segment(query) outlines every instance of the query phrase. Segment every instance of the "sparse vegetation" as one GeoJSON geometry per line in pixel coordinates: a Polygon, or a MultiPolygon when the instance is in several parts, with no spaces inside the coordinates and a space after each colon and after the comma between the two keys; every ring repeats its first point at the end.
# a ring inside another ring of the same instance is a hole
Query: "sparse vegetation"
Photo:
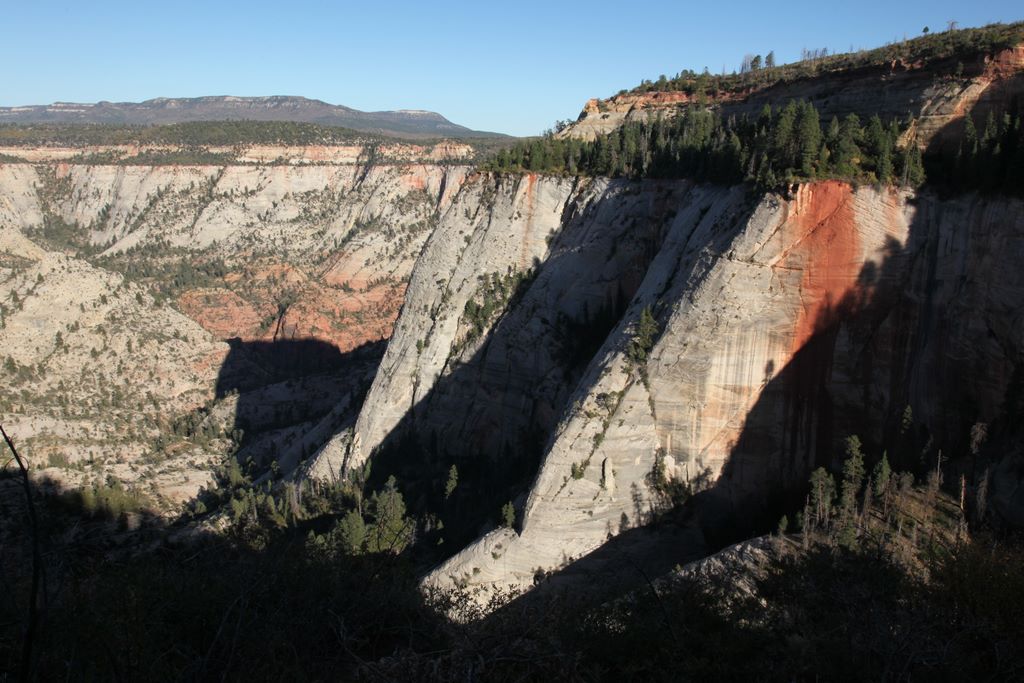
{"type": "Polygon", "coordinates": [[[479,338],[490,325],[494,317],[501,314],[530,284],[535,274],[533,270],[522,271],[510,269],[506,274],[494,273],[478,276],[480,285],[475,296],[466,302],[462,320],[469,328],[461,344],[468,344],[479,338]]]}
{"type": "Polygon", "coordinates": [[[791,64],[775,65],[774,53],[769,53],[770,60],[765,60],[764,64],[753,62],[760,55],[752,55],[746,58],[738,73],[723,75],[685,70],[671,78],[662,76],[655,81],[647,80],[628,92],[632,94],[652,92],[682,91],[695,96],[715,97],[727,93],[741,93],[753,88],[762,88],[777,84],[824,76],[830,73],[870,68],[887,69],[897,63],[925,66],[935,62],[955,59],[967,61],[982,54],[990,54],[1024,42],[1024,21],[1006,24],[998,23],[982,27],[933,32],[926,30],[922,36],[889,44],[879,48],[830,55],[828,49],[822,48],[804,51],[803,60],[791,64]]]}
{"type": "Polygon", "coordinates": [[[206,122],[191,122],[153,126],[134,126],[95,124],[0,124],[0,144],[15,146],[99,146],[140,144],[163,145],[179,145],[185,148],[198,148],[208,146],[231,146],[241,144],[269,144],[298,145],[351,143],[358,140],[372,140],[373,136],[345,128],[284,121],[210,121],[206,122]]]}

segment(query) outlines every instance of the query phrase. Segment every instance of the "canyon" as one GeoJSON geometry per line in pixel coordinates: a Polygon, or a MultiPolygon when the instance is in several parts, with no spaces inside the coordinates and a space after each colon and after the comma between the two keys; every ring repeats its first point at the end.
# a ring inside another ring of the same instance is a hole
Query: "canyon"
{"type": "MultiPolygon", "coordinates": [[[[4,289],[0,343],[9,390],[4,399],[5,423],[41,463],[55,463],[46,473],[72,485],[107,477],[142,486],[168,510],[176,509],[208,482],[214,464],[223,460],[229,442],[244,439],[258,460],[304,431],[302,425],[331,411],[340,398],[361,382],[350,379],[370,369],[396,318],[409,272],[440,211],[444,210],[467,172],[468,146],[448,143],[436,146],[396,145],[377,150],[377,165],[367,166],[364,147],[249,147],[235,166],[105,165],[67,161],[67,148],[18,148],[12,151],[31,161],[0,166],[0,228],[4,289]],[[196,429],[210,437],[197,444],[196,429]]],[[[77,155],[110,151],[75,149],[77,155]]]]}
{"type": "MultiPolygon", "coordinates": [[[[345,145],[261,145],[209,147],[204,151],[233,158],[228,164],[145,163],[168,146],[13,146],[0,148],[0,358],[8,387],[0,408],[39,473],[70,487],[110,479],[143,491],[168,516],[195,499],[229,457],[249,467],[259,481],[362,483],[379,490],[391,477],[439,551],[425,585],[468,589],[484,604],[495,593],[525,591],[550,573],[594,575],[618,549],[659,572],[763,532],[803,496],[812,469],[841,466],[845,438],[857,434],[869,452],[908,467],[967,457],[975,424],[987,425],[993,444],[1015,444],[1023,383],[1024,202],[1017,198],[816,180],[772,191],[671,180],[480,172],[470,143],[353,142],[345,145]],[[675,491],[690,501],[682,523],[660,524],[676,508],[675,491]]],[[[825,120],[853,113],[913,117],[916,123],[903,142],[927,150],[961,135],[965,113],[984,118],[1024,94],[1021,47],[954,68],[893,64],[887,69],[793,82],[711,102],[737,116],[795,98],[813,101],[825,120]]],[[[559,135],[590,139],[638,117],[670,116],[692,103],[686,93],[652,93],[595,101],[559,135]]],[[[1021,519],[1021,451],[1008,445],[992,483],[992,504],[1007,520],[1021,519]]]]}

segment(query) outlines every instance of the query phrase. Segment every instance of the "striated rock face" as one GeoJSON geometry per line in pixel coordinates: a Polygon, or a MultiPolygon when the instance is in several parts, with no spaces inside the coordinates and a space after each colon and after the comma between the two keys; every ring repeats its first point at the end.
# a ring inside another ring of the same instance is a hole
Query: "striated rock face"
{"type": "MultiPolygon", "coordinates": [[[[314,474],[324,476],[359,467],[369,455],[413,433],[440,461],[456,463],[461,472],[483,468],[489,480],[501,480],[495,470],[525,482],[532,476],[547,439],[584,368],[621,315],[655,255],[680,201],[692,190],[687,183],[574,182],[529,176],[516,180],[481,177],[466,186],[426,246],[413,277],[398,327],[352,434],[342,434],[317,457],[314,474]],[[473,315],[474,307],[493,301],[491,316],[473,315]]],[[[699,196],[715,196],[720,190],[699,190],[699,196]]]]}
{"type": "Polygon", "coordinates": [[[465,175],[465,168],[417,164],[364,167],[355,165],[186,167],[59,165],[52,168],[53,209],[67,223],[90,226],[89,238],[95,244],[109,245],[105,251],[113,261],[129,249],[169,252],[175,249],[224,260],[231,271],[219,287],[186,289],[177,298],[182,309],[214,334],[247,338],[314,337],[334,343],[344,350],[388,337],[413,263],[432,227],[436,210],[445,206],[465,175]],[[279,320],[277,303],[285,292],[294,303],[279,320]]]}
{"type": "MultiPolygon", "coordinates": [[[[254,144],[224,146],[210,145],[201,148],[204,153],[228,159],[239,165],[260,164],[280,166],[340,165],[347,166],[364,166],[371,155],[380,163],[393,164],[455,164],[470,162],[476,151],[471,145],[449,140],[429,145],[420,145],[408,143],[374,143],[371,148],[355,139],[351,144],[314,145],[254,144]]],[[[0,155],[30,163],[44,163],[59,162],[101,164],[114,158],[123,164],[137,161],[140,167],[148,164],[138,160],[169,153],[195,154],[195,148],[164,144],[135,144],[48,146],[22,145],[0,146],[0,155]]]]}
{"type": "Polygon", "coordinates": [[[574,188],[570,181],[540,180],[533,175],[518,181],[478,177],[468,185],[449,209],[429,241],[409,286],[408,296],[416,301],[405,308],[395,343],[389,345],[377,377],[358,420],[351,447],[345,434],[327,447],[317,459],[314,473],[321,476],[328,472],[338,473],[343,465],[349,470],[362,464],[366,458],[398,425],[409,409],[431,395],[439,378],[456,370],[462,358],[470,358],[478,344],[467,343],[461,353],[456,348],[467,336],[462,320],[467,302],[478,296],[482,277],[526,272],[547,255],[548,243],[557,230],[574,188]]]}
{"type": "MultiPolygon", "coordinates": [[[[884,120],[906,118],[908,111],[919,122],[915,131],[918,144],[925,146],[938,134],[949,134],[948,125],[970,110],[977,117],[984,117],[990,109],[1006,112],[1024,92],[1024,45],[989,56],[982,56],[958,69],[956,60],[929,66],[895,63],[884,69],[871,68],[814,77],[748,91],[714,95],[706,100],[726,115],[745,114],[755,116],[767,104],[780,106],[791,99],[804,99],[813,103],[824,119],[855,113],[864,119],[876,113],[884,120]]],[[[695,98],[683,92],[624,93],[605,100],[589,100],[576,122],[563,131],[561,135],[589,139],[613,131],[627,121],[647,120],[659,116],[671,116],[693,103],[695,98]]]]}
{"type": "Polygon", "coordinates": [[[316,458],[313,472],[322,477],[353,470],[371,456],[384,470],[437,477],[452,463],[477,470],[524,488],[487,488],[491,515],[472,518],[484,527],[506,499],[517,501],[518,529],[493,531],[446,561],[427,580],[488,588],[530,586],[538,569],[551,570],[588,554],[621,532],[647,523],[664,503],[654,484],[656,468],[701,490],[701,518],[709,528],[741,528],[803,481],[814,466],[835,463],[846,435],[859,433],[873,449],[891,446],[890,458],[919,456],[900,452],[899,423],[909,404],[918,440],[931,436],[934,448],[963,446],[974,421],[998,422],[1021,354],[1022,320],[1017,312],[1024,281],[1014,266],[1023,255],[1024,215],[1020,202],[969,197],[953,200],[825,182],[801,186],[792,198],[749,198],[743,188],[691,187],[688,183],[585,183],[527,177],[519,181],[481,177],[469,183],[440,223],[416,267],[394,336],[354,429],[337,436],[316,458]],[[481,296],[480,276],[526,268],[535,257],[534,274],[481,325],[469,320],[481,296]],[[648,353],[637,353],[638,322],[645,307],[653,312],[659,328],[648,353]]]}
{"type": "Polygon", "coordinates": [[[77,482],[111,474],[124,482],[150,483],[154,495],[176,502],[192,497],[230,446],[224,440],[243,427],[247,433],[242,457],[292,459],[308,455],[322,442],[310,439],[315,421],[330,417],[335,425],[352,417],[353,409],[339,409],[365,389],[365,364],[375,362],[400,308],[413,263],[467,173],[467,167],[431,161],[450,158],[465,146],[450,142],[432,147],[387,145],[376,151],[375,164],[363,148],[304,148],[248,149],[252,158],[273,156],[275,162],[214,166],[96,164],[59,161],[63,148],[39,149],[39,163],[0,163],[0,363],[13,373],[10,392],[0,399],[4,420],[38,464],[55,463],[47,474],[77,482]],[[197,447],[199,439],[179,425],[188,422],[215,438],[197,447]],[[297,375],[339,373],[333,379],[293,379],[297,375]]]}

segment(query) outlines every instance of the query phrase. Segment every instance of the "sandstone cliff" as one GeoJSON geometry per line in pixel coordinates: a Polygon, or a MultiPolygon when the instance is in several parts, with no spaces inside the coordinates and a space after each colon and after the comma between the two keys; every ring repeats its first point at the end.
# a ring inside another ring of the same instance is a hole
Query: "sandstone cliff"
{"type": "Polygon", "coordinates": [[[914,118],[919,122],[914,132],[918,144],[925,147],[938,133],[950,134],[949,124],[961,118],[966,111],[972,111],[979,120],[991,110],[1006,112],[1024,92],[1024,44],[989,55],[980,55],[965,64],[954,58],[935,64],[893,62],[886,66],[836,72],[787,82],[698,97],[681,92],[625,93],[608,98],[589,100],[577,120],[559,134],[588,139],[613,131],[626,121],[647,120],[660,116],[672,116],[682,109],[699,101],[720,109],[726,115],[756,115],[767,104],[782,106],[791,99],[803,99],[811,102],[826,120],[854,113],[865,119],[877,113],[883,120],[914,118]]]}
{"type": "Polygon", "coordinates": [[[804,185],[791,197],[749,197],[743,188],[707,188],[674,183],[485,178],[475,178],[454,201],[417,264],[393,339],[356,425],[320,453],[313,470],[322,476],[351,470],[369,457],[386,470],[437,478],[453,462],[488,499],[460,507],[462,522],[486,529],[505,500],[516,500],[518,528],[494,530],[447,561],[427,580],[486,588],[530,585],[538,569],[551,570],[590,553],[620,533],[650,521],[664,503],[654,475],[657,468],[701,491],[701,518],[708,529],[741,528],[805,480],[812,467],[836,462],[844,436],[858,432],[875,447],[896,442],[900,417],[910,405],[916,438],[934,440],[930,450],[962,448],[974,421],[999,422],[1020,356],[1021,322],[1014,312],[1024,282],[1015,271],[1024,229],[1020,202],[971,196],[951,200],[828,182],[804,185]],[[466,303],[481,295],[481,276],[532,268],[531,275],[475,336],[466,303]],[[644,361],[634,353],[638,321],[644,308],[654,311],[660,330],[644,361]]]}
{"type": "MultiPolygon", "coordinates": [[[[83,149],[64,160],[65,147],[13,150],[36,163],[0,163],[0,303],[0,359],[12,390],[3,399],[4,421],[41,468],[51,464],[50,475],[74,482],[112,475],[125,482],[146,482],[146,492],[175,502],[191,498],[229,448],[228,439],[243,439],[257,461],[278,457],[322,416],[335,414],[344,397],[364,384],[362,364],[375,361],[372,349],[390,334],[414,260],[466,175],[466,167],[450,161],[467,152],[465,146],[446,143],[432,147],[392,144],[368,152],[363,148],[246,148],[237,165],[148,165],[83,163],[83,149]]],[[[318,443],[300,449],[307,456],[318,443]]]]}

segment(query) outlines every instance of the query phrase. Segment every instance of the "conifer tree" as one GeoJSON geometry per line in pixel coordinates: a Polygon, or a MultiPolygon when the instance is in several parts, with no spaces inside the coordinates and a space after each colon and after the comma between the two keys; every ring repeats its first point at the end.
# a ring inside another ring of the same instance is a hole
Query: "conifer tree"
{"type": "Polygon", "coordinates": [[[446,500],[450,498],[457,486],[458,482],[458,471],[456,465],[453,464],[449,470],[448,476],[445,487],[445,492],[444,496],[446,500]]]}
{"type": "Polygon", "coordinates": [[[823,468],[819,467],[811,474],[810,481],[809,510],[810,514],[806,520],[810,524],[810,515],[813,515],[813,527],[821,529],[825,528],[831,516],[832,507],[836,488],[834,479],[830,473],[823,468]]]}
{"type": "Polygon", "coordinates": [[[391,476],[388,480],[383,490],[373,494],[371,501],[371,510],[373,521],[367,537],[367,549],[371,552],[384,552],[399,553],[412,541],[412,523],[406,516],[406,509],[403,497],[397,489],[395,477],[391,476]]]}
{"type": "Polygon", "coordinates": [[[806,177],[811,178],[815,177],[815,164],[818,160],[822,139],[818,112],[810,102],[804,102],[800,108],[797,125],[799,150],[799,166],[802,174],[806,177]]]}
{"type": "Polygon", "coordinates": [[[863,483],[865,473],[864,464],[864,458],[859,437],[854,435],[847,438],[846,445],[847,458],[844,463],[840,499],[840,529],[839,542],[846,547],[852,547],[856,541],[857,496],[863,483]]]}
{"type": "Polygon", "coordinates": [[[362,552],[364,542],[366,538],[366,526],[362,516],[355,510],[350,510],[338,523],[337,529],[342,548],[347,554],[356,555],[362,552]]]}

